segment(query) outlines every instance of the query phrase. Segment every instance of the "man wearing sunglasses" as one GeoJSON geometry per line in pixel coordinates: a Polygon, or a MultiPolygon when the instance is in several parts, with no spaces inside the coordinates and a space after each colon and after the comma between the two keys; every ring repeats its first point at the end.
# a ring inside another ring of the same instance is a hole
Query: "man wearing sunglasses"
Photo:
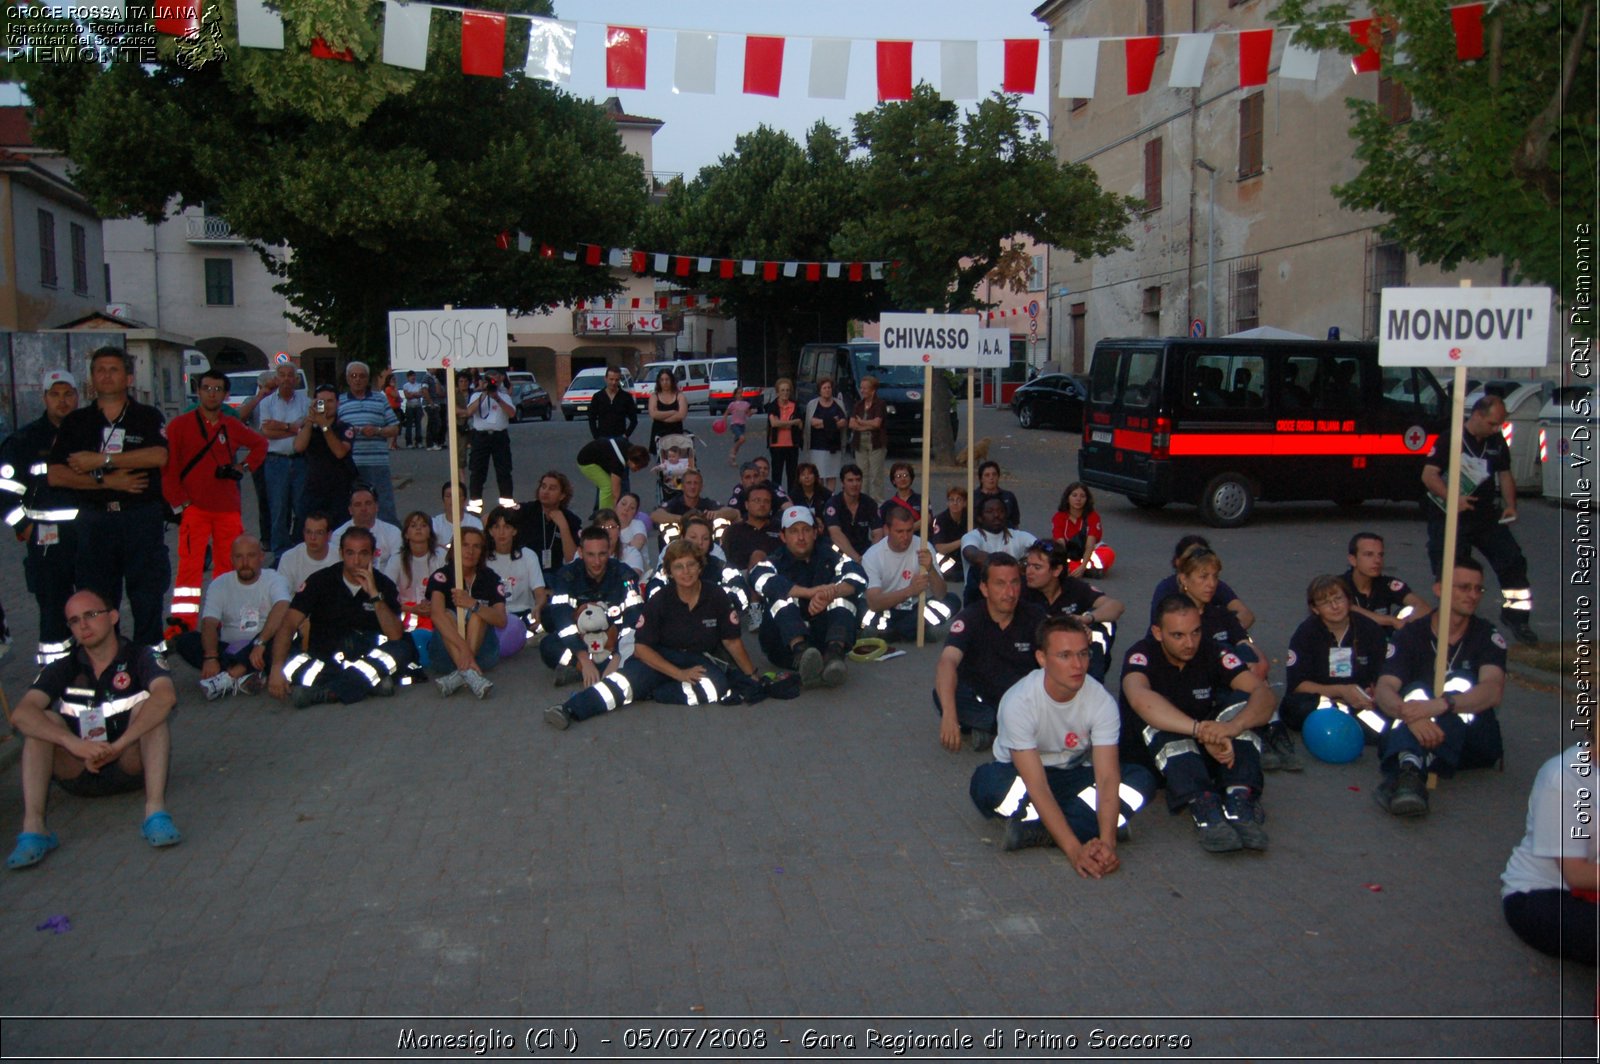
{"type": "Polygon", "coordinates": [[[83,797],[98,797],[142,789],[146,797],[141,832],[148,844],[161,849],[183,840],[165,808],[165,789],[170,753],[170,734],[167,719],[175,703],[175,689],[162,659],[149,647],[136,645],[117,634],[118,614],[97,591],[81,590],[66,601],[66,624],[78,644],[69,655],[45,666],[12,711],[11,724],[24,737],[21,764],[24,809],[22,831],[6,865],[13,870],[33,866],[59,846],[59,837],[46,826],[47,801],[52,778],[66,793],[83,797]]]}

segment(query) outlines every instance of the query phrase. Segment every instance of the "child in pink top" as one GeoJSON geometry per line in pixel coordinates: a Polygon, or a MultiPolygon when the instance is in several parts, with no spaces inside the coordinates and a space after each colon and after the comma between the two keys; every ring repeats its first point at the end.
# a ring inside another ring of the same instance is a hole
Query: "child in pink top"
{"type": "Polygon", "coordinates": [[[743,444],[748,420],[752,408],[750,402],[743,397],[741,386],[735,384],[733,400],[725,408],[725,416],[728,427],[734,438],[734,445],[729,458],[729,465],[736,467],[738,454],[743,444]]]}

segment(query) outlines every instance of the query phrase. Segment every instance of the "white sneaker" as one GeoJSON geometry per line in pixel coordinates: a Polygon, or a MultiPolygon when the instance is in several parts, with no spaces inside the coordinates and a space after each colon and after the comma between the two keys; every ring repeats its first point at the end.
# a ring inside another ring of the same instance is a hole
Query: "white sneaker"
{"type": "Polygon", "coordinates": [[[466,685],[479,700],[486,698],[493,690],[494,684],[479,672],[474,669],[461,674],[466,685]]]}
{"type": "Polygon", "coordinates": [[[457,670],[443,677],[437,678],[435,682],[442,696],[447,697],[455,693],[468,683],[461,671],[457,670]]]}
{"type": "Polygon", "coordinates": [[[235,693],[236,685],[233,677],[226,672],[220,672],[213,676],[200,681],[199,685],[205,693],[207,701],[213,701],[235,693]]]}

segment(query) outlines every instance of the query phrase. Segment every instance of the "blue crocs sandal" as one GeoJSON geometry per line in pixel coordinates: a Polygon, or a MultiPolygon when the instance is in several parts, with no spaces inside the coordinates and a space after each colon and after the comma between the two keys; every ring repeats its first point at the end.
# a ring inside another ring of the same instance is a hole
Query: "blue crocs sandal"
{"type": "Polygon", "coordinates": [[[158,848],[173,846],[181,842],[183,837],[181,833],[175,826],[169,814],[163,810],[149,816],[143,823],[141,832],[146,841],[152,846],[158,848]]]}
{"type": "Polygon", "coordinates": [[[9,869],[16,870],[33,866],[41,862],[47,854],[59,846],[59,838],[54,832],[42,833],[22,832],[17,838],[16,846],[8,858],[6,864],[9,869]]]}

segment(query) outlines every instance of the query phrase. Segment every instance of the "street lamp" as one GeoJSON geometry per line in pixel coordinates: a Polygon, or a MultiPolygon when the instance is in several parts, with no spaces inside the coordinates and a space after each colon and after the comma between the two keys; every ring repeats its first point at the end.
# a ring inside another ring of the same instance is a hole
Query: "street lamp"
{"type": "Polygon", "coordinates": [[[1215,184],[1217,173],[1216,169],[1202,158],[1196,157],[1194,161],[1195,165],[1209,174],[1208,232],[1206,281],[1207,285],[1207,301],[1206,332],[1208,336],[1214,334],[1215,310],[1214,285],[1215,238],[1215,184]]]}

